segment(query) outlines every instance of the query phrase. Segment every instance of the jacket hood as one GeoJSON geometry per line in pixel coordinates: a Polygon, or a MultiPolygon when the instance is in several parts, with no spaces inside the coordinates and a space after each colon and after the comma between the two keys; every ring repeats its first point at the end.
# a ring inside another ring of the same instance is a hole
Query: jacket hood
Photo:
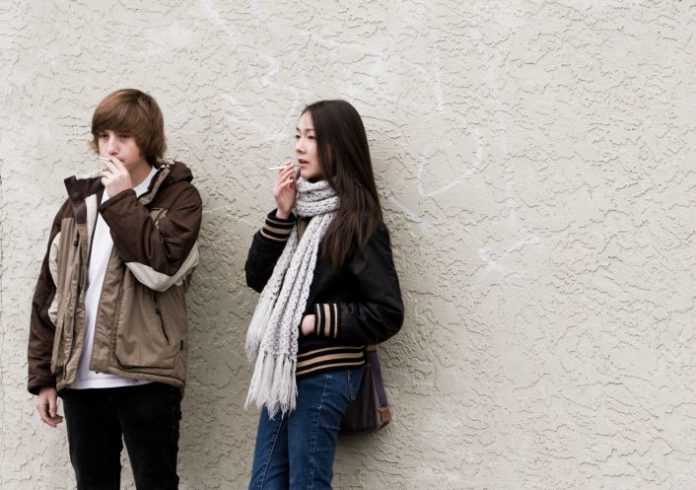
{"type": "Polygon", "coordinates": [[[161,185],[170,185],[177,182],[186,181],[191,182],[193,178],[192,172],[186,164],[182,162],[171,160],[165,160],[158,162],[158,172],[153,179],[153,181],[158,180],[161,172],[166,169],[167,171],[163,181],[161,185]]]}
{"type": "Polygon", "coordinates": [[[181,182],[191,182],[193,178],[191,171],[184,163],[175,161],[163,161],[158,162],[157,171],[150,184],[148,191],[138,199],[142,204],[147,205],[157,194],[159,190],[181,182]]]}

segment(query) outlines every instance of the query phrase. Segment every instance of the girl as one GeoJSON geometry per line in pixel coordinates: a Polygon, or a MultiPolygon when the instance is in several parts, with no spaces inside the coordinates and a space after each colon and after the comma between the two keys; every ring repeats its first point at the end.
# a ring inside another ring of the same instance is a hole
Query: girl
{"type": "Polygon", "coordinates": [[[298,167],[288,160],[278,172],[273,189],[277,208],[268,215],[264,227],[254,235],[245,268],[248,285],[261,294],[247,334],[246,346],[249,357],[256,362],[246,403],[262,407],[258,429],[250,489],[315,489],[331,488],[333,461],[343,413],[357,393],[364,369],[366,345],[385,341],[400,329],[403,319],[403,307],[398,280],[392,258],[389,235],[383,221],[364,127],[358,112],[343,100],[325,100],[306,106],[297,125],[295,149],[298,167]]]}

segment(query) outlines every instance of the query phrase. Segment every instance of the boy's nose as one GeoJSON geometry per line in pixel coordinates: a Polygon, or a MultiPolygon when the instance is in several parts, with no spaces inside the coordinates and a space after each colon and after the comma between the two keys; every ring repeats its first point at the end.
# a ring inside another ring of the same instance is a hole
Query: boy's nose
{"type": "Polygon", "coordinates": [[[116,155],[118,152],[118,148],[115,140],[114,139],[110,139],[107,144],[107,151],[109,155],[116,155]]]}

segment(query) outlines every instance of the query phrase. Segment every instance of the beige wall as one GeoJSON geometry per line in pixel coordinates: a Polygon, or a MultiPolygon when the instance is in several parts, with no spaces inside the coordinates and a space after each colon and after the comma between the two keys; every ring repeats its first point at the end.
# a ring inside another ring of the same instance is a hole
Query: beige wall
{"type": "Polygon", "coordinates": [[[38,421],[25,386],[28,310],[51,219],[63,197],[62,178],[98,166],[87,147],[90,115],[98,100],[113,89],[132,86],[151,92],[163,106],[171,156],[190,163],[205,203],[201,264],[190,292],[192,352],[181,439],[180,468],[183,489],[243,489],[249,470],[257,412],[241,409],[250,373],[241,342],[257,296],[245,287],[241,270],[250,238],[272,205],[268,167],[292,152],[293,127],[303,105],[321,98],[342,97],[352,101],[364,117],[408,311],[403,331],[384,346],[384,370],[393,407],[394,424],[378,435],[342,441],[337,456],[335,485],[345,489],[582,488],[686,488],[696,479],[695,235],[696,9],[687,1],[398,1],[320,2],[134,1],[0,1],[0,253],[0,486],[4,489],[73,488],[64,427],[52,431],[38,421]]]}

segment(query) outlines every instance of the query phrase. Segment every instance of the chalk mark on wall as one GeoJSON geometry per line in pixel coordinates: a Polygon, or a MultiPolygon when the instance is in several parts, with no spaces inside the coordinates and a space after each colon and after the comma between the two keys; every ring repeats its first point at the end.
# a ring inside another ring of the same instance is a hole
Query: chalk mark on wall
{"type": "Polygon", "coordinates": [[[481,137],[479,131],[475,128],[469,131],[469,137],[476,149],[476,154],[473,164],[463,173],[455,177],[447,184],[437,189],[430,191],[425,191],[423,183],[424,179],[424,170],[430,164],[427,156],[430,152],[432,147],[429,144],[420,155],[420,163],[417,172],[417,188],[420,195],[424,197],[434,197],[443,193],[460,184],[464,183],[466,179],[475,173],[480,172],[485,168],[483,146],[481,137]]]}
{"type": "Polygon", "coordinates": [[[254,114],[250,114],[248,109],[232,95],[226,95],[222,98],[232,105],[233,115],[227,116],[227,120],[237,122],[242,121],[263,137],[265,141],[286,142],[287,136],[285,129],[291,120],[298,115],[300,107],[300,92],[296,87],[278,82],[274,79],[280,70],[281,64],[277,58],[270,56],[240,42],[236,33],[221,16],[215,7],[213,0],[201,0],[201,4],[215,23],[228,37],[236,51],[244,51],[264,61],[268,66],[267,70],[259,76],[259,82],[262,87],[272,91],[287,93],[292,101],[284,121],[280,124],[263,124],[261,115],[265,112],[259,111],[254,114]]]}
{"type": "Polygon", "coordinates": [[[490,248],[484,247],[478,249],[478,255],[485,266],[484,270],[477,275],[481,276],[493,271],[498,272],[504,275],[523,275],[527,272],[522,269],[507,268],[499,263],[512,254],[521,250],[528,245],[536,245],[541,243],[542,239],[536,235],[531,234],[512,245],[502,252],[497,258],[491,256],[490,248]]]}
{"type": "Polygon", "coordinates": [[[398,208],[409,221],[423,225],[427,230],[431,230],[433,227],[432,223],[419,215],[417,212],[409,208],[402,203],[397,199],[391,195],[387,197],[387,201],[391,203],[398,208]]]}

